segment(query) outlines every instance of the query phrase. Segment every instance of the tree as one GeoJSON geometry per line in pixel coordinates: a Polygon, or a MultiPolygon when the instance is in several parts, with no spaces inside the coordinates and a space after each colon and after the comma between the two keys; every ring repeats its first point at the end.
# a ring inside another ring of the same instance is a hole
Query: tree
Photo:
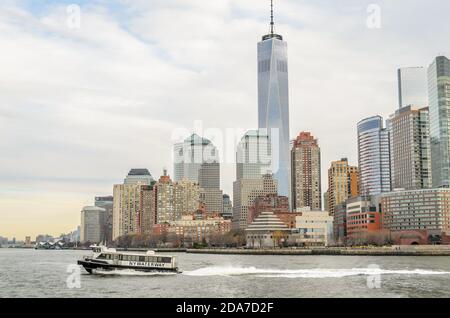
{"type": "Polygon", "coordinates": [[[284,231],[276,231],[273,233],[274,247],[278,246],[279,247],[283,247],[281,246],[282,240],[283,240],[285,236],[283,232],[284,231]]]}

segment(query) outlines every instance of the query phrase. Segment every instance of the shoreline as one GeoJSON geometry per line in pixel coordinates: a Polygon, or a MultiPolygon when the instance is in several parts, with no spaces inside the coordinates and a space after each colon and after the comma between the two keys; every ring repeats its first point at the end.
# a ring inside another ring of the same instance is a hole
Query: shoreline
{"type": "MultiPolygon", "coordinates": [[[[450,245],[437,245],[433,246],[401,246],[379,247],[369,247],[365,248],[353,247],[316,247],[311,248],[259,249],[222,248],[206,248],[202,249],[184,248],[161,248],[149,249],[159,253],[175,253],[198,254],[233,255],[255,255],[292,256],[445,256],[450,257],[450,245]]],[[[140,252],[150,250],[146,248],[117,248],[118,251],[131,251],[140,252]]],[[[22,247],[10,247],[5,249],[31,249],[22,247]]],[[[89,250],[91,249],[74,248],[72,249],[62,249],[65,250],[89,250]]]]}
{"type": "Polygon", "coordinates": [[[394,247],[376,248],[321,248],[299,249],[225,249],[187,249],[185,253],[192,254],[207,254],[230,255],[263,255],[296,256],[446,256],[450,256],[450,246],[425,246],[421,247],[401,246],[392,246],[394,247]]]}

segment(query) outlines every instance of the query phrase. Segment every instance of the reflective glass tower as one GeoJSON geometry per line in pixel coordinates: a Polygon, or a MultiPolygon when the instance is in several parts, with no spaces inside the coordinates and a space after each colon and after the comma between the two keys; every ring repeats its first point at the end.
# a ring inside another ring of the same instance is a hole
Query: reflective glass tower
{"type": "Polygon", "coordinates": [[[219,153],[217,149],[211,141],[194,133],[183,141],[184,142],[174,144],[174,180],[176,183],[185,179],[195,183],[200,183],[199,172],[204,164],[215,164],[214,167],[218,172],[214,174],[217,176],[216,184],[220,184],[220,174],[219,153]]]}
{"type": "Polygon", "coordinates": [[[375,116],[363,120],[358,123],[358,151],[360,175],[360,187],[361,195],[378,195],[382,193],[391,191],[391,167],[389,130],[383,127],[383,119],[379,116],[375,116]]]}
{"type": "Polygon", "coordinates": [[[450,155],[449,157],[450,141],[449,135],[450,133],[450,60],[444,56],[439,56],[433,61],[428,70],[428,89],[429,101],[430,123],[431,147],[432,169],[432,177],[433,187],[450,187],[450,155]]]}
{"type": "Polygon", "coordinates": [[[401,108],[409,106],[413,106],[422,108],[428,106],[427,81],[427,70],[423,67],[409,67],[407,68],[402,68],[398,70],[398,76],[399,108],[401,108]]]}
{"type": "Polygon", "coordinates": [[[282,36],[274,33],[273,10],[273,1],[272,8],[270,33],[262,37],[262,41],[258,43],[258,102],[259,124],[259,129],[266,129],[270,136],[272,145],[272,170],[278,183],[279,194],[285,196],[290,196],[290,148],[289,125],[289,100],[288,77],[288,68],[287,45],[282,36]]]}

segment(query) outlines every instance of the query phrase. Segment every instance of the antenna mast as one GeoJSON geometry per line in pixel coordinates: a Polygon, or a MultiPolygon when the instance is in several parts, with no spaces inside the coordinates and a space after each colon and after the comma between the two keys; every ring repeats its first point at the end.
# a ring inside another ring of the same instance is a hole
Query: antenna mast
{"type": "Polygon", "coordinates": [[[273,4],[273,0],[271,0],[271,24],[270,22],[271,28],[271,35],[274,35],[274,15],[273,4]]]}

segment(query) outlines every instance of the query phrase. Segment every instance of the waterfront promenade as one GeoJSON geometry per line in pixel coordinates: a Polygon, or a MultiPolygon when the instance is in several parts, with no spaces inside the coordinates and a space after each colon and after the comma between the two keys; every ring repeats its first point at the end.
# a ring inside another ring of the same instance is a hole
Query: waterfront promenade
{"type": "Polygon", "coordinates": [[[279,249],[187,249],[186,253],[207,254],[220,254],[243,255],[324,255],[347,256],[450,256],[450,245],[441,246],[435,245],[437,246],[400,246],[378,247],[319,247],[315,248],[279,249]]]}
{"type": "MultiPolygon", "coordinates": [[[[273,248],[257,249],[235,248],[201,248],[197,249],[191,248],[155,248],[150,250],[162,253],[177,253],[200,254],[235,255],[289,255],[293,256],[312,255],[321,256],[319,255],[336,256],[450,256],[450,245],[424,245],[422,246],[397,246],[375,247],[325,247],[303,248],[273,248]]],[[[117,250],[140,251],[147,251],[149,248],[117,248],[117,250]]],[[[8,247],[10,248],[29,249],[31,247],[8,247]]],[[[76,248],[76,250],[91,250],[88,248],[76,248]]]]}

